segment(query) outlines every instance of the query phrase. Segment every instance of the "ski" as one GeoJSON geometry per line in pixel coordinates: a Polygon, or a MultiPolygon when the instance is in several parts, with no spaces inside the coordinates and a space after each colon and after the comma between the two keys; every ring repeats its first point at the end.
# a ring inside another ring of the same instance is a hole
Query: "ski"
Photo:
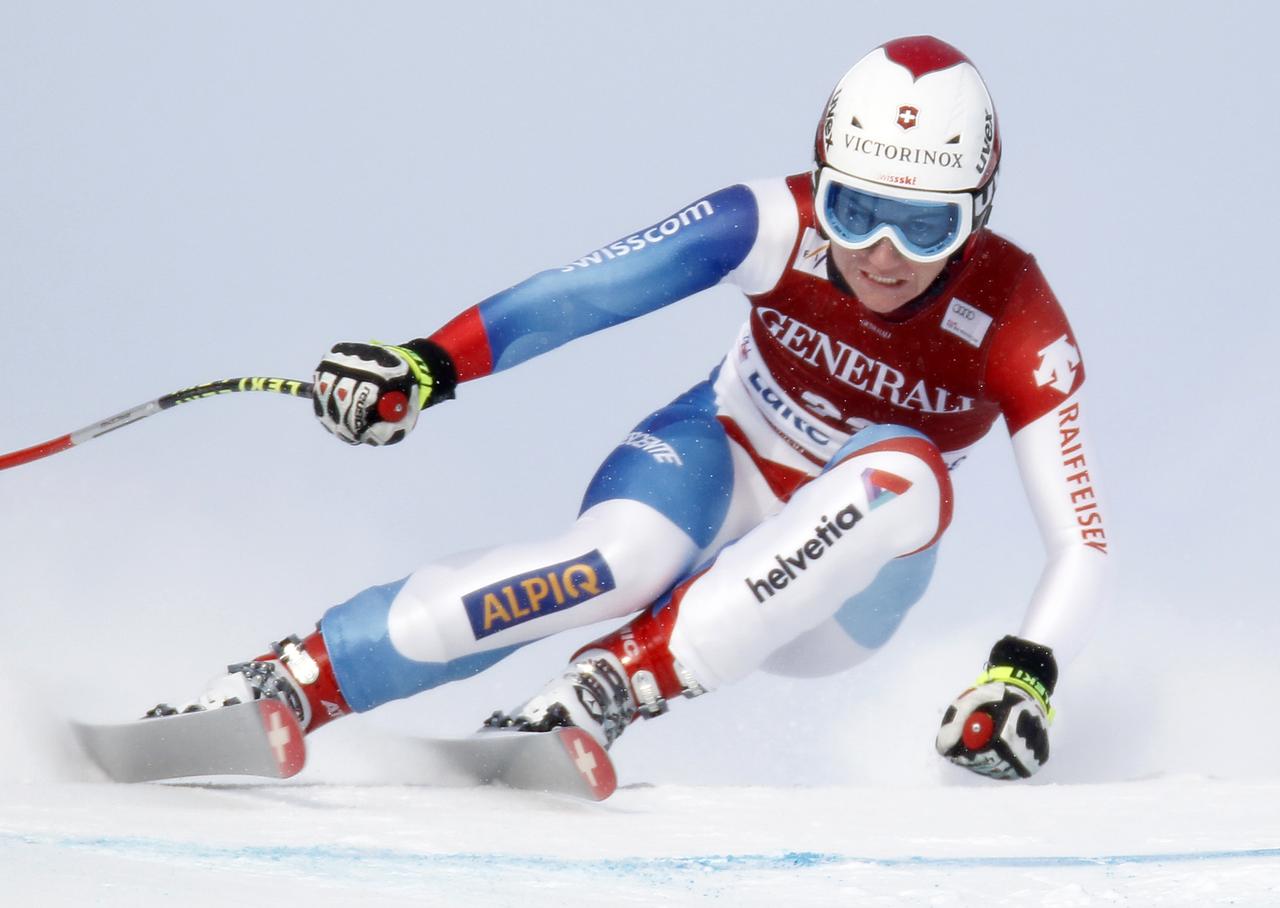
{"type": "MultiPolygon", "coordinates": [[[[88,756],[115,782],[144,782],[203,776],[247,775],[284,779],[302,770],[306,755],[305,739],[291,710],[278,700],[261,700],[190,713],[111,724],[73,723],[74,732],[88,756]]],[[[411,754],[428,774],[424,784],[465,785],[500,784],[514,789],[549,792],[598,802],[610,796],[617,787],[616,771],[606,751],[585,730],[561,726],[545,733],[485,729],[465,738],[414,738],[404,740],[399,750],[411,754]]]]}
{"type": "Polygon", "coordinates": [[[450,779],[451,784],[499,784],[515,789],[555,793],[598,802],[610,796],[617,787],[616,771],[605,749],[581,728],[561,727],[544,732],[536,732],[484,729],[464,738],[419,738],[412,741],[412,747],[441,777],[450,779]]]}
{"type": "Polygon", "coordinates": [[[282,779],[295,775],[304,766],[306,749],[302,732],[290,707],[277,700],[265,699],[207,710],[113,724],[73,724],[75,734],[88,756],[115,782],[138,782],[213,775],[250,775],[282,779]]]}

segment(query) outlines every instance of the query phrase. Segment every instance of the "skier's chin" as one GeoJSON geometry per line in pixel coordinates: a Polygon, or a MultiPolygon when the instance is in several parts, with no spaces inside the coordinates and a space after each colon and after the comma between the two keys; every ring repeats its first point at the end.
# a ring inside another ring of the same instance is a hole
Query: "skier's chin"
{"type": "Polygon", "coordinates": [[[863,307],[874,313],[883,315],[891,313],[915,299],[923,292],[942,269],[944,262],[923,265],[909,261],[883,242],[867,250],[850,250],[836,247],[831,250],[832,261],[863,307]]]}
{"type": "Polygon", "coordinates": [[[873,276],[859,270],[850,284],[861,304],[866,308],[879,314],[888,314],[904,305],[918,295],[912,281],[900,278],[888,284],[883,277],[873,276]]]}
{"type": "Polygon", "coordinates": [[[892,277],[868,272],[861,268],[855,268],[852,275],[846,278],[852,290],[863,307],[877,314],[890,314],[917,297],[921,291],[913,275],[892,277]]]}

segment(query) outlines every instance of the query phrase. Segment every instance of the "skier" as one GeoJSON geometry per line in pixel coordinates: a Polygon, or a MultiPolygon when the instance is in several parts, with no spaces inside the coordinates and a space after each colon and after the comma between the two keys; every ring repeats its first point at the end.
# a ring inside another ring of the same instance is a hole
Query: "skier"
{"type": "Polygon", "coordinates": [[[567,669],[530,700],[487,724],[534,732],[572,723],[608,747],[634,719],[662,714],[671,698],[698,696],[758,670],[808,677],[843,671],[882,647],[924,591],[952,512],[951,471],[1002,415],[1049,557],[1018,632],[995,642],[980,677],[947,708],[935,745],[944,758],[997,779],[1029,776],[1045,764],[1058,664],[1072,658],[1085,638],[1110,551],[1082,394],[1085,372],[1072,330],[1033,258],[987,228],[1002,150],[994,106],[979,72],[959,50],[931,36],[894,39],[865,56],[836,84],[817,126],[814,171],[729,187],[699,198],[663,220],[486,299],[429,336],[400,345],[338,343],[316,368],[314,412],[325,428],[349,444],[396,444],[414,428],[421,411],[454,397],[456,387],[724,282],[739,288],[750,303],[749,317],[708,379],[642,420],[608,456],[588,486],[577,521],[555,538],[444,559],[328,610],[310,636],[285,638],[263,657],[230,668],[190,709],[270,696],[287,702],[308,734],[335,718],[478,673],[532,640],[604,619],[636,617],[573,656],[567,669]]]}

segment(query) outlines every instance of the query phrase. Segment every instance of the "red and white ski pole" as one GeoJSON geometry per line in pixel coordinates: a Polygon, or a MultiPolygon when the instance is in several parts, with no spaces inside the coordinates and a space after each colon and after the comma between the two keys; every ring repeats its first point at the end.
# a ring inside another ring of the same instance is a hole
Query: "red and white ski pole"
{"type": "Polygon", "coordinates": [[[11,468],[58,453],[183,403],[226,393],[256,391],[284,394],[289,396],[311,398],[312,383],[297,380],[271,377],[245,377],[214,381],[171,393],[50,441],[7,454],[0,454],[0,470],[11,468]]]}

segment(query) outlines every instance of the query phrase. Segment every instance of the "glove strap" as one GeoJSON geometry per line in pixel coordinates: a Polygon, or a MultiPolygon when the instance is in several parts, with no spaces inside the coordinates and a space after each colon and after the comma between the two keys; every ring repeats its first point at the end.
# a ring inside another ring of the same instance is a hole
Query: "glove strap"
{"type": "Polygon", "coordinates": [[[402,345],[391,345],[378,342],[373,343],[399,354],[405,359],[419,388],[419,407],[423,409],[453,398],[457,381],[455,368],[451,358],[446,351],[434,342],[424,339],[407,342],[402,345]]]}
{"type": "Polygon", "coordinates": [[[1048,703],[1057,683],[1058,672],[1056,662],[1051,648],[1009,634],[997,642],[993,647],[984,672],[979,677],[977,684],[999,681],[1016,687],[1032,696],[1042,706],[1051,722],[1056,713],[1048,703]]]}
{"type": "Polygon", "coordinates": [[[974,683],[974,687],[993,682],[1001,682],[1024,691],[1038,703],[1045,712],[1050,722],[1054,720],[1057,711],[1049,704],[1045,686],[1035,678],[1024,671],[1010,666],[992,666],[980,674],[974,683]]]}

